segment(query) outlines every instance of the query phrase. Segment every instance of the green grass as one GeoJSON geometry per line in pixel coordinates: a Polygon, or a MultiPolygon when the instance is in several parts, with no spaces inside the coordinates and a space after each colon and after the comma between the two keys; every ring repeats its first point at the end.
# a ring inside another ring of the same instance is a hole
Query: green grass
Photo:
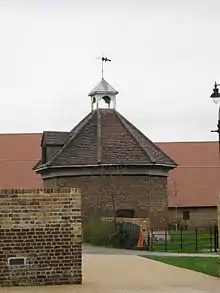
{"type": "Polygon", "coordinates": [[[152,250],[155,251],[179,252],[195,253],[196,252],[210,252],[214,247],[214,238],[212,234],[210,238],[210,233],[202,232],[198,232],[197,237],[195,231],[183,231],[181,236],[181,232],[179,231],[169,231],[170,241],[167,241],[167,247],[165,242],[166,241],[164,241],[160,243],[154,243],[152,246],[152,250]],[[182,248],[181,245],[181,238],[182,236],[182,248]],[[209,244],[212,243],[212,245],[209,244]]]}
{"type": "Polygon", "coordinates": [[[216,277],[220,276],[219,275],[219,258],[217,257],[209,257],[211,258],[205,257],[187,257],[161,256],[143,256],[146,258],[165,263],[171,265],[187,269],[193,270],[199,272],[216,277]]]}

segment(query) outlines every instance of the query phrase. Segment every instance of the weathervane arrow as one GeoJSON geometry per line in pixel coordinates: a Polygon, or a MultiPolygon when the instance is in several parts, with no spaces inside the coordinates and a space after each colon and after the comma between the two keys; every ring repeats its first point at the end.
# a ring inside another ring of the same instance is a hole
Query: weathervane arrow
{"type": "Polygon", "coordinates": [[[100,59],[102,64],[102,79],[104,79],[104,75],[103,70],[104,72],[103,67],[103,63],[106,62],[104,63],[109,62],[111,62],[111,59],[109,59],[106,57],[97,57],[97,59],[100,59]]]}
{"type": "Polygon", "coordinates": [[[102,57],[102,59],[101,57],[102,61],[107,62],[111,62],[111,60],[106,57],[102,57]]]}

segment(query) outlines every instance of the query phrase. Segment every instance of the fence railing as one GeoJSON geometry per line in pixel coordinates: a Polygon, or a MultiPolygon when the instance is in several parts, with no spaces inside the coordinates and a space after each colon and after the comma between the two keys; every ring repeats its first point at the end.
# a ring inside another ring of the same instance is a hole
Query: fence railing
{"type": "Polygon", "coordinates": [[[217,252],[219,248],[218,245],[218,228],[219,227],[215,226],[210,228],[206,231],[202,231],[197,228],[190,231],[187,231],[182,228],[177,231],[170,230],[160,231],[155,231],[151,230],[148,236],[148,241],[147,246],[148,250],[153,251],[176,252],[196,253],[201,252],[217,252]]]}

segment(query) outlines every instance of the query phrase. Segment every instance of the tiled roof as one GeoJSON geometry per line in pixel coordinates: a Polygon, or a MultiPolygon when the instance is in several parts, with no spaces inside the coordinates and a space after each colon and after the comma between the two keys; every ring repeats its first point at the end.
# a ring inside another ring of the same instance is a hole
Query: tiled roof
{"type": "MultiPolygon", "coordinates": [[[[216,206],[220,188],[220,166],[218,156],[218,142],[165,142],[156,144],[173,159],[177,162],[178,167],[171,172],[168,181],[168,187],[169,194],[168,198],[170,207],[205,206],[216,206]]],[[[37,175],[32,169],[33,165],[36,164],[41,156],[41,142],[42,134],[0,134],[0,188],[41,188],[43,184],[40,175],[37,175]]]]}
{"type": "Polygon", "coordinates": [[[64,144],[69,137],[69,132],[65,132],[51,131],[46,131],[43,133],[42,144],[47,145],[64,145],[64,144]]]}
{"type": "Polygon", "coordinates": [[[38,188],[42,187],[42,183],[41,176],[36,174],[32,169],[34,164],[36,164],[41,156],[41,146],[40,148],[42,134],[0,134],[0,188],[38,188]]]}
{"type": "Polygon", "coordinates": [[[99,109],[92,112],[75,127],[72,131],[64,146],[54,155],[52,159],[47,162],[45,166],[68,166],[91,165],[103,164],[108,165],[112,164],[117,165],[153,165],[155,164],[162,165],[171,169],[176,166],[175,162],[171,159],[151,141],[146,137],[136,128],[120,114],[116,111],[112,109],[99,109]]]}
{"type": "Polygon", "coordinates": [[[169,196],[169,206],[175,207],[182,206],[186,207],[189,206],[216,206],[220,190],[220,164],[218,150],[218,142],[170,142],[165,143],[156,143],[161,148],[176,161],[179,166],[170,173],[168,184],[169,196]]]}

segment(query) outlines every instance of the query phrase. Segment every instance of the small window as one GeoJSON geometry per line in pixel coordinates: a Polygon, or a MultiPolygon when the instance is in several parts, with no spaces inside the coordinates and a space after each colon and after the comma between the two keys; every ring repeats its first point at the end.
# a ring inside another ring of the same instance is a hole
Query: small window
{"type": "Polygon", "coordinates": [[[25,265],[26,263],[26,258],[22,257],[12,257],[8,259],[8,264],[9,266],[20,265],[25,265]]]}
{"type": "Polygon", "coordinates": [[[190,219],[190,211],[183,211],[183,220],[185,221],[190,219]]]}
{"type": "Polygon", "coordinates": [[[120,218],[120,217],[123,218],[133,218],[135,213],[134,214],[134,210],[130,209],[121,209],[116,211],[116,216],[120,218]]]}

